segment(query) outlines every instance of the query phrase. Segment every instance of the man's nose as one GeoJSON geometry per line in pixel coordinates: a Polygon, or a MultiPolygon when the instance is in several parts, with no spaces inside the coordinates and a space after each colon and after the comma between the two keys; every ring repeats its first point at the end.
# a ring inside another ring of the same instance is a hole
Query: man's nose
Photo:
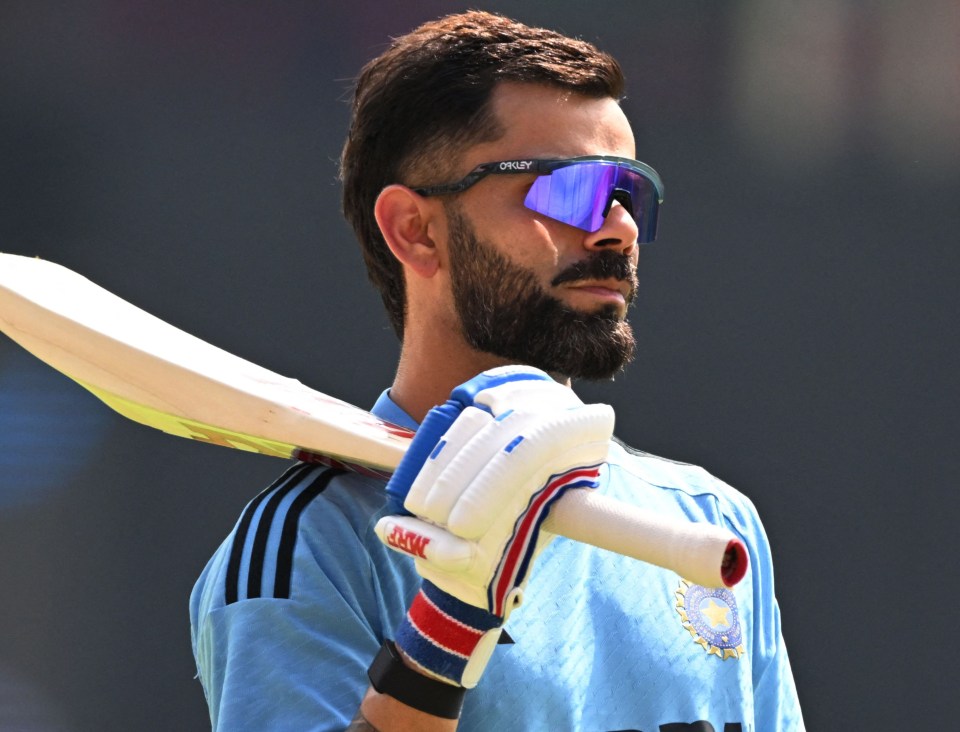
{"type": "Polygon", "coordinates": [[[584,247],[590,250],[603,249],[615,249],[626,255],[631,255],[638,244],[638,227],[632,216],[624,206],[617,200],[613,200],[601,227],[596,231],[588,234],[584,240],[584,247]]]}

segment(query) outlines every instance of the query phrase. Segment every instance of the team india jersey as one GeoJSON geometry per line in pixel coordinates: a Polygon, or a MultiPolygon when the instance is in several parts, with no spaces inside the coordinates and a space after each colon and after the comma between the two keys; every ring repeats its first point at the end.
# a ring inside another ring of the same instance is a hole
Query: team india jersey
{"type": "MultiPolygon", "coordinates": [[[[734,589],[712,589],[689,583],[672,572],[559,537],[540,555],[527,585],[522,606],[514,612],[478,686],[466,695],[459,730],[770,732],[804,730],[781,630],[768,542],[753,505],[744,496],[697,467],[669,461],[614,444],[597,488],[607,495],[675,519],[710,522],[733,530],[749,547],[750,569],[734,589]]],[[[237,525],[207,565],[193,591],[190,606],[194,652],[215,730],[343,730],[354,716],[368,684],[367,669],[385,637],[391,639],[421,583],[410,558],[383,547],[372,529],[384,512],[384,482],[302,462],[289,468],[277,481],[247,506],[237,525]]],[[[380,417],[412,427],[417,425],[384,395],[373,409],[380,417]]]]}

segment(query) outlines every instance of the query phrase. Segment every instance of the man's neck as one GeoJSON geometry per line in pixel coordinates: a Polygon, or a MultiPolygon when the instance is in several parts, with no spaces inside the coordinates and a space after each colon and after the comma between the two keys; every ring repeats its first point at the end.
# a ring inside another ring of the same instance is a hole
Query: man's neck
{"type": "Polygon", "coordinates": [[[485,370],[505,364],[504,360],[491,355],[474,352],[465,354],[455,348],[446,351],[435,351],[429,356],[411,353],[405,345],[402,350],[395,378],[390,390],[390,399],[420,423],[431,408],[445,402],[454,388],[485,370]]]}
{"type": "MultiPolygon", "coordinates": [[[[456,343],[448,341],[443,348],[425,344],[419,346],[411,340],[406,340],[402,348],[396,375],[390,390],[390,398],[417,422],[421,422],[430,409],[445,402],[454,388],[488,369],[509,364],[514,362],[483,352],[476,351],[462,342],[456,343]]],[[[556,374],[550,374],[557,381],[570,387],[570,379],[556,374]]]]}

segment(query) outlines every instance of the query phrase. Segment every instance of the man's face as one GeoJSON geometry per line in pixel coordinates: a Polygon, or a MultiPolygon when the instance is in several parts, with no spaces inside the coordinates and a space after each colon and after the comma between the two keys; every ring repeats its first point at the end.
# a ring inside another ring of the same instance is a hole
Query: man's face
{"type": "MultiPolygon", "coordinates": [[[[449,236],[451,278],[455,305],[461,324],[463,337],[471,347],[507,360],[531,365],[548,372],[571,378],[598,379],[612,378],[631,360],[635,345],[632,329],[613,303],[604,304],[594,311],[583,311],[567,305],[542,286],[533,272],[512,261],[487,242],[480,240],[456,203],[450,202],[446,207],[450,223],[449,236]]],[[[637,283],[633,262],[618,251],[604,250],[571,265],[557,274],[550,283],[551,288],[570,282],[614,279],[628,284],[627,305],[634,299],[637,283]]]]}
{"type": "MultiPolygon", "coordinates": [[[[512,362],[522,362],[565,377],[596,379],[613,377],[630,360],[634,349],[634,337],[624,316],[636,292],[637,227],[625,208],[615,203],[600,230],[589,233],[528,210],[522,203],[535,176],[519,175],[491,176],[443,205],[447,215],[450,286],[463,337],[472,348],[512,362]]],[[[632,132],[619,106],[611,99],[592,99],[537,85],[504,84],[494,95],[494,112],[507,132],[500,139],[472,147],[463,165],[465,171],[482,162],[530,158],[560,158],[588,155],[635,156],[632,132]]]]}

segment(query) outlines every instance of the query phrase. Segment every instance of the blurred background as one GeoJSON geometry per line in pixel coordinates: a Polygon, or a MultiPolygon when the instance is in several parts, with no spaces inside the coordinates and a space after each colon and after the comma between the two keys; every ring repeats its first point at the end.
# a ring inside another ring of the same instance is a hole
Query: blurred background
{"type": "MultiPolygon", "coordinates": [[[[479,2],[479,6],[593,41],[619,58],[629,79],[625,108],[638,134],[638,156],[658,169],[667,184],[660,239],[640,253],[641,295],[632,316],[640,345],[636,361],[613,383],[581,386],[581,395],[616,405],[620,438],[647,451],[702,465],[748,494],[760,510],[774,549],[785,634],[809,730],[952,729],[960,712],[955,691],[958,448],[957,334],[960,209],[960,7],[955,0],[871,3],[837,0],[515,2],[479,2]]],[[[155,0],[5,0],[0,6],[0,250],[54,260],[206,340],[328,393],[368,407],[391,379],[398,348],[340,211],[337,160],[347,121],[351,78],[397,34],[469,3],[420,0],[405,2],[166,3],[155,0]]],[[[285,467],[281,461],[175,439],[125,421],[3,337],[0,360],[0,731],[201,730],[210,726],[190,650],[187,601],[193,582],[248,500],[285,467]]]]}

